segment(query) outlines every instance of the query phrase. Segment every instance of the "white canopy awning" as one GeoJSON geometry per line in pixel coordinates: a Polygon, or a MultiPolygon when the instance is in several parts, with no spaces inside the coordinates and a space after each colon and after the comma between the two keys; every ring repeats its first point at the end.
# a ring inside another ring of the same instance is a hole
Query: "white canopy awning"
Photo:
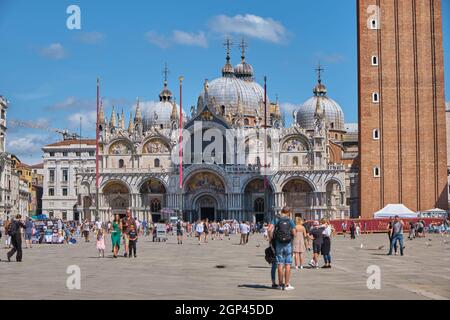
{"type": "Polygon", "coordinates": [[[431,209],[424,212],[425,213],[444,213],[442,214],[448,213],[445,210],[437,208],[433,208],[435,209],[431,209]]]}
{"type": "Polygon", "coordinates": [[[390,204],[386,206],[386,207],[379,211],[374,214],[374,218],[377,219],[383,219],[398,216],[401,218],[416,218],[418,217],[418,213],[416,213],[409,209],[405,206],[402,204],[390,204]]]}

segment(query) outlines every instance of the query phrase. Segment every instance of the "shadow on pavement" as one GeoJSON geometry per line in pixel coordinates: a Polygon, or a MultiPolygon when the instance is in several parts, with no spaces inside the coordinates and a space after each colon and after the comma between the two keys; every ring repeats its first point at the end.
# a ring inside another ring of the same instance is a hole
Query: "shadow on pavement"
{"type": "Polygon", "coordinates": [[[242,288],[257,289],[267,289],[276,290],[270,286],[261,285],[253,284],[245,284],[243,285],[238,285],[238,288],[242,288]]]}

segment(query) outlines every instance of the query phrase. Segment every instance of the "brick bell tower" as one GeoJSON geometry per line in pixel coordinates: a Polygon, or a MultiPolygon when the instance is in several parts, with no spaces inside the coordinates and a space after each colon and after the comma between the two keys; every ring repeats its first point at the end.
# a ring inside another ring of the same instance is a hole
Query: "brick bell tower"
{"type": "Polygon", "coordinates": [[[374,213],[388,204],[402,203],[413,211],[420,211],[435,208],[447,209],[448,205],[445,106],[444,85],[444,72],[441,0],[357,0],[358,19],[359,83],[359,128],[360,150],[360,215],[364,218],[372,218],[374,213]]]}

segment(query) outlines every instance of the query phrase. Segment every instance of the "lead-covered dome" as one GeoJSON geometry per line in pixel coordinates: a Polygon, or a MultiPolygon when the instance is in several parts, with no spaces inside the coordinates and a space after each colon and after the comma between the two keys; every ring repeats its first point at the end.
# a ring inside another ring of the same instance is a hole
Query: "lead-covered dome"
{"type": "MultiPolygon", "coordinates": [[[[253,80],[253,70],[252,66],[246,63],[244,57],[242,63],[233,68],[230,63],[230,59],[229,52],[227,52],[227,60],[225,65],[222,69],[222,77],[216,79],[208,83],[208,97],[206,103],[215,108],[219,108],[224,115],[239,115],[245,117],[255,117],[259,114],[262,117],[262,108],[264,101],[264,88],[253,80]]],[[[205,87],[200,95],[199,101],[205,101],[206,98],[205,87]]],[[[203,106],[198,104],[197,110],[201,110],[203,106]]],[[[267,100],[268,105],[270,105],[268,98],[267,100]]]]}
{"type": "MultiPolygon", "coordinates": [[[[214,103],[214,107],[220,107],[222,111],[223,109],[225,114],[238,114],[242,112],[244,116],[256,116],[257,112],[261,109],[261,106],[264,101],[264,89],[258,84],[253,82],[249,83],[235,77],[222,77],[209,82],[208,95],[209,101],[206,103],[214,103]]],[[[205,90],[203,90],[201,96],[204,102],[205,96],[205,90]]]]}
{"type": "Polygon", "coordinates": [[[179,107],[173,100],[172,92],[168,89],[167,82],[165,80],[163,89],[159,95],[159,102],[150,105],[147,109],[144,115],[143,122],[143,127],[144,131],[149,131],[152,127],[165,128],[171,128],[174,120],[178,119],[179,107]]]}
{"type": "Polygon", "coordinates": [[[318,100],[325,113],[327,125],[330,130],[341,131],[345,131],[345,124],[344,113],[340,105],[334,100],[327,96],[327,88],[322,84],[320,79],[313,91],[315,95],[301,105],[297,112],[296,118],[299,125],[307,130],[313,130],[315,123],[315,116],[318,100]]]}

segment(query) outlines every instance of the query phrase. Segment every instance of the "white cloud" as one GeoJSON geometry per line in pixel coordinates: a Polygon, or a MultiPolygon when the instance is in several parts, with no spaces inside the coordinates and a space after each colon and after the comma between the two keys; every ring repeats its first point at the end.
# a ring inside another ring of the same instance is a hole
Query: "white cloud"
{"type": "MultiPolygon", "coordinates": [[[[82,128],[82,132],[91,132],[95,130],[96,126],[97,116],[96,110],[91,112],[76,113],[67,117],[68,124],[70,128],[71,129],[75,130],[79,133],[80,124],[80,120],[81,120],[82,128]]],[[[84,134],[82,133],[83,137],[88,135],[89,134],[84,134]]]]}
{"type": "Polygon", "coordinates": [[[288,121],[293,120],[293,114],[299,107],[299,105],[297,105],[290,103],[281,103],[280,106],[281,112],[285,119],[285,121],[288,121]]]}
{"type": "Polygon", "coordinates": [[[159,47],[164,49],[170,47],[170,39],[165,36],[159,34],[154,31],[148,31],[145,36],[148,41],[153,44],[159,47]]]}
{"type": "Polygon", "coordinates": [[[27,162],[31,164],[35,162],[39,162],[41,160],[42,152],[42,147],[52,142],[52,137],[48,135],[30,134],[23,135],[23,134],[17,135],[10,135],[7,141],[7,151],[18,156],[21,160],[27,162]]]}
{"type": "Polygon", "coordinates": [[[208,23],[212,31],[223,35],[234,34],[238,34],[258,39],[275,43],[283,43],[287,40],[288,32],[286,28],[279,22],[271,18],[265,18],[250,14],[244,15],[237,15],[233,17],[221,15],[215,17],[208,23]]]}
{"type": "Polygon", "coordinates": [[[91,32],[88,32],[80,33],[77,37],[78,40],[83,43],[92,45],[97,44],[104,40],[105,36],[103,33],[95,31],[91,32]]]}
{"type": "Polygon", "coordinates": [[[173,32],[173,41],[178,44],[203,47],[205,48],[208,47],[208,43],[204,32],[202,31],[198,32],[197,34],[176,30],[174,31],[173,32]]]}
{"type": "Polygon", "coordinates": [[[91,99],[81,99],[71,96],[72,97],[68,97],[64,100],[56,103],[47,107],[48,110],[54,110],[52,111],[63,110],[68,110],[72,109],[83,110],[96,110],[96,101],[95,101],[91,99]]]}
{"type": "Polygon", "coordinates": [[[317,54],[316,52],[316,58],[322,62],[325,62],[329,64],[336,64],[344,62],[346,60],[344,55],[338,53],[328,54],[322,52],[318,52],[317,54]]]}
{"type": "Polygon", "coordinates": [[[67,53],[63,46],[59,43],[53,43],[45,47],[40,48],[39,51],[40,55],[44,57],[56,60],[60,60],[66,57],[67,53]]]}
{"type": "Polygon", "coordinates": [[[160,34],[154,31],[150,31],[145,34],[146,39],[151,43],[161,48],[165,49],[170,47],[174,45],[196,46],[204,48],[208,47],[208,43],[207,38],[205,32],[201,31],[196,33],[192,32],[187,32],[178,30],[174,30],[170,35],[166,35],[160,34]]]}

